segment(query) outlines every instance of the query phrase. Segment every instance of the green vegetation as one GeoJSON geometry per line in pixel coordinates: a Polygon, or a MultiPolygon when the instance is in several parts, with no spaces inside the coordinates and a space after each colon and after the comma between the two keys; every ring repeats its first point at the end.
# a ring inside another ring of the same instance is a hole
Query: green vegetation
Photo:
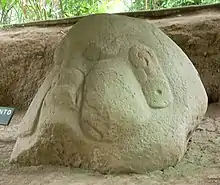
{"type": "Polygon", "coordinates": [[[179,7],[193,5],[202,5],[209,4],[220,3],[220,0],[136,0],[129,9],[130,11],[143,10],[147,10],[145,9],[151,10],[164,8],[168,8],[179,7]]]}
{"type": "Polygon", "coordinates": [[[212,3],[216,3],[220,2],[220,0],[0,0],[0,24],[22,23],[31,21],[40,20],[44,20],[62,18],[70,17],[88,14],[99,13],[103,13],[108,12],[116,7],[120,11],[126,11],[149,10],[176,7],[190,5],[208,4],[212,3]]]}

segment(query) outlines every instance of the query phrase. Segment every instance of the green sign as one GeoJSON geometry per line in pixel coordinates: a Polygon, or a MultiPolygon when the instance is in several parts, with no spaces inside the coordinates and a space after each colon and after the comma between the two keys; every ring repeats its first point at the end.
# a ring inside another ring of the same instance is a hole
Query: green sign
{"type": "Polygon", "coordinates": [[[15,109],[16,108],[4,107],[0,107],[0,125],[4,125],[5,126],[9,125],[10,122],[13,116],[15,109]]]}

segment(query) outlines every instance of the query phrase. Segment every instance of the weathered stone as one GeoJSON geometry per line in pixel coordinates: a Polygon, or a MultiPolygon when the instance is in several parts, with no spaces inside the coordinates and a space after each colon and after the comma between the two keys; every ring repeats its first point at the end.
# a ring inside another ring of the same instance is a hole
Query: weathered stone
{"type": "Polygon", "coordinates": [[[97,170],[101,172],[135,172],[139,173],[168,167],[176,164],[184,156],[189,138],[207,110],[207,96],[205,90],[198,74],[191,62],[181,49],[167,36],[152,24],[147,23],[146,21],[117,15],[94,15],[87,17],[75,24],[57,48],[54,55],[55,65],[38,91],[29,108],[20,126],[20,133],[11,156],[10,162],[25,165],[58,164],[97,170]]]}

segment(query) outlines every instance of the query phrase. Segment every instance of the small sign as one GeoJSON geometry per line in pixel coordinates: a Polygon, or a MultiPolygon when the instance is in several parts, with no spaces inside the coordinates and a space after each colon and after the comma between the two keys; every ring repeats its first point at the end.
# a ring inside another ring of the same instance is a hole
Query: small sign
{"type": "Polygon", "coordinates": [[[4,107],[0,107],[0,125],[4,125],[5,126],[9,125],[10,122],[13,116],[15,109],[16,108],[4,107]]]}

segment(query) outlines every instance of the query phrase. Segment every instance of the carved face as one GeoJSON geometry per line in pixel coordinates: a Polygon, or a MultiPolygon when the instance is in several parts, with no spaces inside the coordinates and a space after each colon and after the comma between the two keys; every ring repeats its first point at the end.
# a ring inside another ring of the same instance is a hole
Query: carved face
{"type": "Polygon", "coordinates": [[[122,16],[110,15],[96,15],[84,19],[74,26],[59,45],[56,50],[54,59],[56,64],[46,79],[32,102],[20,128],[22,134],[17,142],[11,159],[25,158],[32,163],[57,163],[78,166],[106,171],[110,170],[121,171],[144,172],[148,170],[161,169],[175,164],[184,154],[191,131],[197,126],[198,122],[206,112],[207,104],[207,97],[203,86],[197,72],[190,61],[177,45],[156,27],[143,21],[122,16]],[[52,151],[55,155],[50,155],[47,150],[52,151]],[[43,156],[47,156],[46,161],[43,156]]]}
{"type": "MultiPolygon", "coordinates": [[[[129,49],[127,54],[129,58],[126,60],[117,56],[97,61],[86,76],[84,87],[81,117],[81,128],[85,136],[96,141],[117,141],[120,132],[128,128],[133,128],[138,127],[138,125],[148,124],[152,116],[152,109],[162,109],[167,107],[173,103],[173,96],[168,82],[159,64],[156,56],[153,50],[141,44],[136,44],[129,49]]],[[[100,52],[93,52],[96,54],[100,52]]]]}

